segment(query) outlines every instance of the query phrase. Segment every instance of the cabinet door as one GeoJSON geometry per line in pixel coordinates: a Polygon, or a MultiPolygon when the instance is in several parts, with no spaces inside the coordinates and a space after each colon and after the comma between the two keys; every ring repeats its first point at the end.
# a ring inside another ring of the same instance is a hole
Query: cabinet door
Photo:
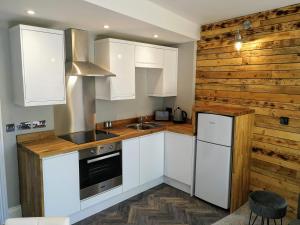
{"type": "Polygon", "coordinates": [[[123,169],[123,190],[124,192],[136,187],[139,186],[140,182],[140,155],[139,142],[139,138],[135,138],[133,139],[129,139],[122,142],[122,155],[123,163],[122,161],[123,169]]]}
{"type": "Polygon", "coordinates": [[[111,100],[131,99],[135,99],[135,76],[134,53],[134,45],[120,43],[110,42],[110,68],[111,72],[115,73],[116,77],[111,77],[111,100]]]}
{"type": "Polygon", "coordinates": [[[229,207],[230,192],[231,164],[231,147],[223,146],[200,141],[197,141],[196,173],[195,174],[196,181],[195,184],[195,195],[200,198],[206,201],[223,208],[228,209],[229,207]]]}
{"type": "Polygon", "coordinates": [[[193,177],[194,154],[195,148],[195,137],[191,136],[180,134],[170,132],[166,132],[165,135],[165,175],[180,182],[184,183],[188,185],[192,185],[193,177]]]}
{"type": "Polygon", "coordinates": [[[80,210],[80,195],[79,172],[79,167],[78,152],[73,152],[68,154],[60,155],[43,159],[43,175],[44,197],[44,208],[45,216],[68,216],[80,210]]]}
{"type": "Polygon", "coordinates": [[[157,133],[155,134],[147,135],[140,138],[140,184],[144,184],[151,181],[163,176],[164,170],[164,133],[157,133]]]}
{"type": "Polygon", "coordinates": [[[178,67],[178,51],[176,50],[171,50],[167,49],[165,50],[164,51],[164,63],[163,74],[164,84],[163,95],[166,96],[177,96],[177,87],[178,71],[177,73],[178,67]]]}
{"type": "Polygon", "coordinates": [[[163,68],[163,49],[146,46],[141,46],[137,45],[135,48],[135,65],[136,67],[151,68],[163,68]]]}
{"type": "Polygon", "coordinates": [[[21,31],[22,49],[23,65],[24,79],[25,105],[40,105],[65,103],[65,75],[64,62],[65,64],[64,55],[64,36],[61,34],[50,33],[23,29],[21,31]]]}

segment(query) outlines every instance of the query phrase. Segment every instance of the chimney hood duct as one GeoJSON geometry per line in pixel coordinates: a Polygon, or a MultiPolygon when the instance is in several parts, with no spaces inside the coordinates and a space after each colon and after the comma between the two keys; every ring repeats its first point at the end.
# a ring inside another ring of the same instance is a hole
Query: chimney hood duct
{"type": "Polygon", "coordinates": [[[88,32],[83,30],[75,29],[72,28],[65,30],[66,57],[66,63],[65,68],[66,72],[66,76],[84,76],[101,77],[105,77],[116,76],[116,75],[94,64],[89,62],[89,47],[88,32]]]}

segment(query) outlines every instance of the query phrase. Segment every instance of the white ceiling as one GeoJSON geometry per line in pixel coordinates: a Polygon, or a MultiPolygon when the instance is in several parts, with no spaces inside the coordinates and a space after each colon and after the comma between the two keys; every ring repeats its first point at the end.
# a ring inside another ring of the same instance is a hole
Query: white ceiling
{"type": "Polygon", "coordinates": [[[63,29],[71,27],[87,30],[96,35],[102,35],[111,37],[169,45],[191,41],[199,38],[200,25],[248,14],[293,4],[299,2],[299,0],[252,0],[248,1],[244,0],[0,0],[0,26],[11,26],[18,23],[63,29]],[[25,14],[28,9],[36,10],[36,14],[32,16],[25,14]],[[109,24],[111,28],[106,30],[102,27],[106,24],[109,24]],[[160,38],[154,39],[153,34],[158,34],[160,38]]]}
{"type": "Polygon", "coordinates": [[[0,0],[0,26],[10,26],[21,23],[40,26],[63,29],[71,27],[87,30],[94,34],[133,40],[151,42],[149,43],[168,44],[182,43],[192,41],[192,39],[185,36],[146,22],[126,16],[81,0],[0,0]],[[37,13],[33,16],[26,15],[26,10],[31,9],[37,13]],[[110,30],[106,30],[102,27],[106,24],[110,24],[110,30]],[[154,39],[153,34],[158,34],[160,38],[154,39]]]}
{"type": "Polygon", "coordinates": [[[299,3],[299,0],[149,0],[191,21],[200,25],[216,22],[236,17],[250,14],[263,11],[299,3]]]}

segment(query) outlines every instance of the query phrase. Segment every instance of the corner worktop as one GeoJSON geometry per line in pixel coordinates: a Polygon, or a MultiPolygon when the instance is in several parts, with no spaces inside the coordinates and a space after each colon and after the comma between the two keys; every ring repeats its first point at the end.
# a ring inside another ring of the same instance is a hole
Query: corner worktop
{"type": "Polygon", "coordinates": [[[120,125],[115,127],[108,130],[106,130],[119,136],[107,139],[93,142],[82,144],[79,145],[55,136],[54,131],[49,131],[39,132],[21,135],[17,136],[17,143],[23,148],[37,155],[41,158],[47,157],[70,152],[82,150],[88,148],[95,147],[99,145],[107,144],[145,135],[162,131],[168,131],[194,136],[192,124],[187,123],[185,124],[175,124],[172,122],[155,122],[161,125],[160,127],[146,130],[137,130],[125,127],[127,125],[120,125]]]}

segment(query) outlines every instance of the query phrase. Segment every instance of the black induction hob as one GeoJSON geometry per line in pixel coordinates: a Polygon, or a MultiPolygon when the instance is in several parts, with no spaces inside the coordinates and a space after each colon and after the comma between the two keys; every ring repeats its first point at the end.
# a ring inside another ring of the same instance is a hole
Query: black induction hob
{"type": "Polygon", "coordinates": [[[107,132],[105,131],[94,130],[90,131],[85,131],[72,133],[60,136],[59,137],[65,140],[72,142],[76,144],[82,144],[96,141],[117,137],[118,135],[107,132]]]}

